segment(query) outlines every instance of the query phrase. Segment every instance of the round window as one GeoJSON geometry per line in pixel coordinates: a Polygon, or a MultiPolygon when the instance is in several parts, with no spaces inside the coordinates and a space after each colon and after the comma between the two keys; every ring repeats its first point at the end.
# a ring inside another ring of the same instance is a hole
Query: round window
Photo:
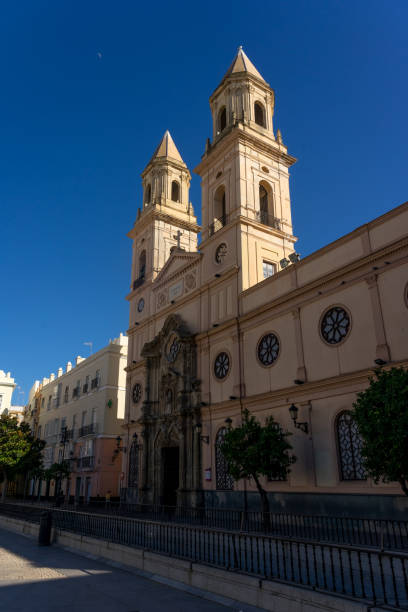
{"type": "Polygon", "coordinates": [[[257,353],[258,358],[262,365],[269,366],[273,364],[277,359],[279,354],[280,346],[279,341],[277,337],[274,333],[268,333],[261,338],[258,344],[257,353]]]}
{"type": "Polygon", "coordinates": [[[142,312],[144,308],[145,303],[144,298],[140,298],[139,302],[138,303],[138,307],[137,305],[138,312],[142,312]]]}
{"type": "Polygon", "coordinates": [[[323,339],[330,345],[337,344],[343,341],[349,332],[351,321],[350,316],[345,309],[339,306],[334,306],[325,312],[321,321],[321,334],[323,339]]]}
{"type": "Polygon", "coordinates": [[[230,366],[230,360],[229,355],[225,352],[220,352],[217,356],[214,362],[214,373],[217,379],[221,379],[225,378],[229,372],[230,366]]]}
{"type": "Polygon", "coordinates": [[[140,401],[142,393],[142,388],[140,383],[137,383],[133,386],[132,393],[133,402],[136,404],[140,401]]]}

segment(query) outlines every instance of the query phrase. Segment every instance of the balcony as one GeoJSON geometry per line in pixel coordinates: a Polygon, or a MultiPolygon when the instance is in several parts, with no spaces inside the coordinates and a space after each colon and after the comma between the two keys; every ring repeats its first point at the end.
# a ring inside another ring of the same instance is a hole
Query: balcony
{"type": "Polygon", "coordinates": [[[61,429],[60,436],[60,442],[64,444],[65,443],[73,439],[74,435],[74,429],[69,429],[65,427],[61,429]]]}
{"type": "Polygon", "coordinates": [[[86,425],[79,428],[78,435],[80,437],[96,434],[97,432],[98,427],[96,423],[91,423],[93,424],[86,425]]]}
{"type": "Polygon", "coordinates": [[[73,389],[72,394],[72,399],[79,398],[80,394],[80,387],[77,387],[73,389]]]}
{"type": "Polygon", "coordinates": [[[145,279],[144,275],[142,276],[141,276],[137,279],[133,281],[133,290],[137,289],[139,287],[144,283],[145,279]]]}
{"type": "Polygon", "coordinates": [[[262,211],[256,211],[256,220],[262,224],[273,228],[279,230],[281,230],[281,220],[271,215],[268,212],[260,210],[262,211]]]}
{"type": "Polygon", "coordinates": [[[209,229],[209,236],[213,235],[223,227],[226,225],[227,219],[226,215],[221,216],[221,217],[214,219],[214,222],[210,224],[209,229]]]}
{"type": "Polygon", "coordinates": [[[95,389],[98,388],[99,384],[99,379],[97,378],[95,378],[91,380],[91,389],[95,389]]]}
{"type": "Polygon", "coordinates": [[[84,393],[84,394],[88,392],[88,385],[89,387],[88,383],[85,383],[83,386],[82,392],[84,393]]]}
{"type": "Polygon", "coordinates": [[[85,456],[77,459],[77,470],[92,469],[94,468],[94,456],[85,456]]]}

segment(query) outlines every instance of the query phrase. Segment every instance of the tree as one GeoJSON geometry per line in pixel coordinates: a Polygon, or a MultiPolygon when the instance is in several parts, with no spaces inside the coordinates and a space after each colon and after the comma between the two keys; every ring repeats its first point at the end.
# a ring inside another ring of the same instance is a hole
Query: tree
{"type": "Polygon", "coordinates": [[[42,463],[42,450],[46,442],[33,437],[29,425],[26,423],[19,424],[16,418],[3,414],[0,418],[0,479],[3,483],[2,500],[4,501],[6,494],[8,481],[14,479],[16,475],[25,474],[31,470],[40,467],[42,463]]]}
{"type": "Polygon", "coordinates": [[[381,480],[385,482],[398,482],[403,492],[408,496],[408,372],[402,368],[392,368],[388,370],[375,370],[375,378],[371,377],[369,387],[357,395],[357,401],[352,405],[354,409],[352,413],[362,438],[362,448],[361,452],[368,475],[377,483],[381,480]]]}
{"type": "Polygon", "coordinates": [[[229,473],[236,480],[253,477],[261,498],[261,505],[265,526],[269,525],[269,503],[267,494],[261,483],[261,477],[268,477],[274,480],[285,480],[290,470],[290,466],[296,461],[296,457],[289,452],[292,448],[287,439],[291,434],[283,431],[279,424],[275,422],[272,416],[268,417],[264,426],[247,410],[243,410],[242,425],[229,430],[226,434],[221,449],[228,464],[229,473]]]}

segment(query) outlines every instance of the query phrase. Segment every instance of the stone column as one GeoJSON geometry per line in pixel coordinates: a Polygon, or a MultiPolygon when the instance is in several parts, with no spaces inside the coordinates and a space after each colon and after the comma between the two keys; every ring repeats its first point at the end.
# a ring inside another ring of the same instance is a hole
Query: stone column
{"type": "Polygon", "coordinates": [[[295,340],[296,345],[297,361],[296,380],[306,382],[307,378],[306,370],[304,360],[303,338],[302,335],[300,315],[300,308],[295,308],[292,312],[293,320],[294,322],[295,340]]]}
{"type": "Polygon", "coordinates": [[[374,322],[374,327],[376,338],[376,344],[377,342],[375,359],[380,359],[387,362],[390,361],[390,351],[386,339],[383,316],[376,274],[372,274],[365,279],[368,286],[371,303],[374,322]]]}
{"type": "Polygon", "coordinates": [[[240,342],[242,345],[243,339],[243,334],[241,330],[239,333],[237,327],[232,334],[233,346],[232,350],[232,354],[233,386],[233,393],[236,397],[240,398],[245,396],[245,384],[243,381],[243,374],[242,370],[243,366],[242,359],[243,361],[243,353],[242,348],[240,349],[240,342]]]}

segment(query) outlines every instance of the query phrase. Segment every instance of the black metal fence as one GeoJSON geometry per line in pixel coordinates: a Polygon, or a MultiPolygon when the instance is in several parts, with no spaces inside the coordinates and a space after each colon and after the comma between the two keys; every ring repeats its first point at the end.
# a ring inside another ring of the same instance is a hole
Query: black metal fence
{"type": "MultiPolygon", "coordinates": [[[[369,601],[376,605],[385,605],[408,610],[408,554],[374,549],[302,540],[271,535],[216,529],[195,525],[178,524],[93,513],[68,510],[52,509],[53,524],[60,529],[129,546],[133,546],[163,554],[245,573],[269,580],[277,580],[369,601]]],[[[42,509],[28,505],[0,503],[0,513],[38,522],[42,509]]]]}
{"type": "MultiPolygon", "coordinates": [[[[111,514],[164,522],[203,526],[213,528],[255,533],[265,533],[281,537],[331,542],[342,544],[372,547],[391,550],[408,550],[408,521],[400,521],[388,519],[355,518],[320,515],[309,515],[282,513],[271,513],[265,518],[261,512],[214,508],[168,507],[170,506],[132,504],[121,502],[92,500],[78,505],[74,508],[84,512],[111,514]]],[[[72,508],[72,504],[63,504],[66,509],[72,508]]]]}
{"type": "Polygon", "coordinates": [[[135,546],[159,553],[257,576],[270,580],[279,580],[370,601],[377,605],[384,604],[408,610],[408,554],[379,551],[367,548],[360,548],[263,535],[210,529],[205,527],[165,523],[114,516],[101,515],[63,510],[53,510],[53,518],[56,526],[61,529],[130,546],[135,546]]]}

